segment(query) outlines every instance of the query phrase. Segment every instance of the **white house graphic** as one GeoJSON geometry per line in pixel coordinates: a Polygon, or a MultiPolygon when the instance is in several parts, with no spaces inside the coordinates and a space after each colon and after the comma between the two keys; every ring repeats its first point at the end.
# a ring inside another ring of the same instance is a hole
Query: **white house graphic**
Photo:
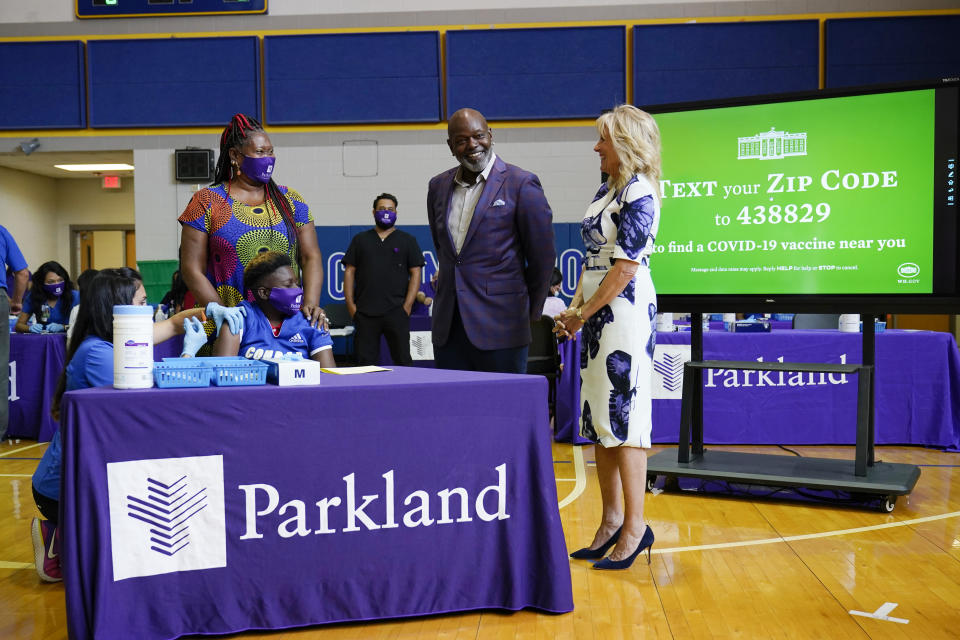
{"type": "Polygon", "coordinates": [[[766,160],[779,159],[789,156],[807,156],[807,133],[790,133],[783,131],[777,131],[772,126],[770,131],[747,137],[738,137],[738,159],[757,159],[766,160]]]}

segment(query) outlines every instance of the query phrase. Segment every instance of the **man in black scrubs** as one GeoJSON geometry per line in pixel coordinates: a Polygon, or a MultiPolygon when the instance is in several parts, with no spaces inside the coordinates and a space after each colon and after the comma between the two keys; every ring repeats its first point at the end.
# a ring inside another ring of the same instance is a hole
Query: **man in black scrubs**
{"type": "Polygon", "coordinates": [[[412,235],[395,228],[397,216],[397,198],[384,192],[375,198],[373,208],[375,227],[355,235],[342,261],[345,267],[344,284],[345,303],[355,325],[354,343],[358,365],[378,364],[381,335],[385,336],[394,363],[403,366],[412,366],[409,344],[409,317],[419,289],[424,258],[416,240],[412,235]]]}

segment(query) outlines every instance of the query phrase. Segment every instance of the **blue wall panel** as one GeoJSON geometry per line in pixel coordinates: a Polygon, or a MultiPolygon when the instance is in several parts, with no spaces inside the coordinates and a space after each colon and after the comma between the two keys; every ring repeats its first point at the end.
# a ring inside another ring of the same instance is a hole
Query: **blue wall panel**
{"type": "Polygon", "coordinates": [[[945,16],[855,19],[834,19],[826,21],[826,87],[838,87],[926,80],[960,75],[960,15],[945,16]]]}
{"type": "Polygon", "coordinates": [[[478,109],[489,119],[538,119],[595,117],[603,111],[625,101],[625,27],[605,27],[516,29],[448,31],[446,36],[447,58],[447,109],[449,114],[464,106],[478,109]]]}
{"type": "Polygon", "coordinates": [[[649,105],[808,90],[816,90],[818,86],[819,34],[817,20],[787,21],[639,26],[634,26],[634,104],[649,105]]]}
{"type": "Polygon", "coordinates": [[[269,36],[264,38],[264,60],[266,83],[266,120],[272,124],[416,122],[441,120],[439,32],[413,32],[290,36],[269,36]]]}
{"type": "Polygon", "coordinates": [[[259,43],[256,37],[207,38],[143,39],[90,41],[88,45],[89,63],[90,121],[91,127],[212,126],[225,126],[234,113],[241,112],[258,117],[260,112],[259,76],[259,43]]]}
{"type": "Polygon", "coordinates": [[[76,41],[59,42],[38,42],[4,43],[0,45],[0,129],[81,128],[85,126],[85,96],[83,44],[76,41]]]}

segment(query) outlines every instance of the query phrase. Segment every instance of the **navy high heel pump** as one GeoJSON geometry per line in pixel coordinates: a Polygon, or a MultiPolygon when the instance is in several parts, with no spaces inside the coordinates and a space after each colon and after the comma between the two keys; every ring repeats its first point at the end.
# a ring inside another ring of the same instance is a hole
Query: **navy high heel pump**
{"type": "Polygon", "coordinates": [[[648,566],[651,562],[650,554],[654,540],[654,535],[648,524],[645,530],[644,534],[636,550],[628,557],[619,561],[615,561],[605,558],[593,564],[593,569],[606,570],[620,570],[629,568],[633,563],[637,556],[645,549],[647,550],[648,566]]]}
{"type": "Polygon", "coordinates": [[[622,524],[613,534],[609,540],[596,549],[582,548],[569,554],[571,558],[578,559],[598,559],[603,558],[609,548],[616,543],[619,538],[622,528],[622,524]]]}

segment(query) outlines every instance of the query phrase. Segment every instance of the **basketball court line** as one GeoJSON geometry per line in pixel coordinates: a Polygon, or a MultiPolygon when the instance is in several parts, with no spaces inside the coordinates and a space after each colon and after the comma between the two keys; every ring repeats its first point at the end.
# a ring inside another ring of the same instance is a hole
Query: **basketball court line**
{"type": "Polygon", "coordinates": [[[573,502],[578,499],[585,489],[586,485],[586,476],[583,455],[581,447],[573,447],[573,459],[575,471],[575,485],[571,492],[560,502],[558,508],[562,509],[573,502]]]}
{"type": "Polygon", "coordinates": [[[41,446],[44,446],[48,444],[48,442],[38,442],[33,444],[17,448],[1,453],[0,452],[0,457],[4,457],[19,453],[26,450],[41,446]]]}

